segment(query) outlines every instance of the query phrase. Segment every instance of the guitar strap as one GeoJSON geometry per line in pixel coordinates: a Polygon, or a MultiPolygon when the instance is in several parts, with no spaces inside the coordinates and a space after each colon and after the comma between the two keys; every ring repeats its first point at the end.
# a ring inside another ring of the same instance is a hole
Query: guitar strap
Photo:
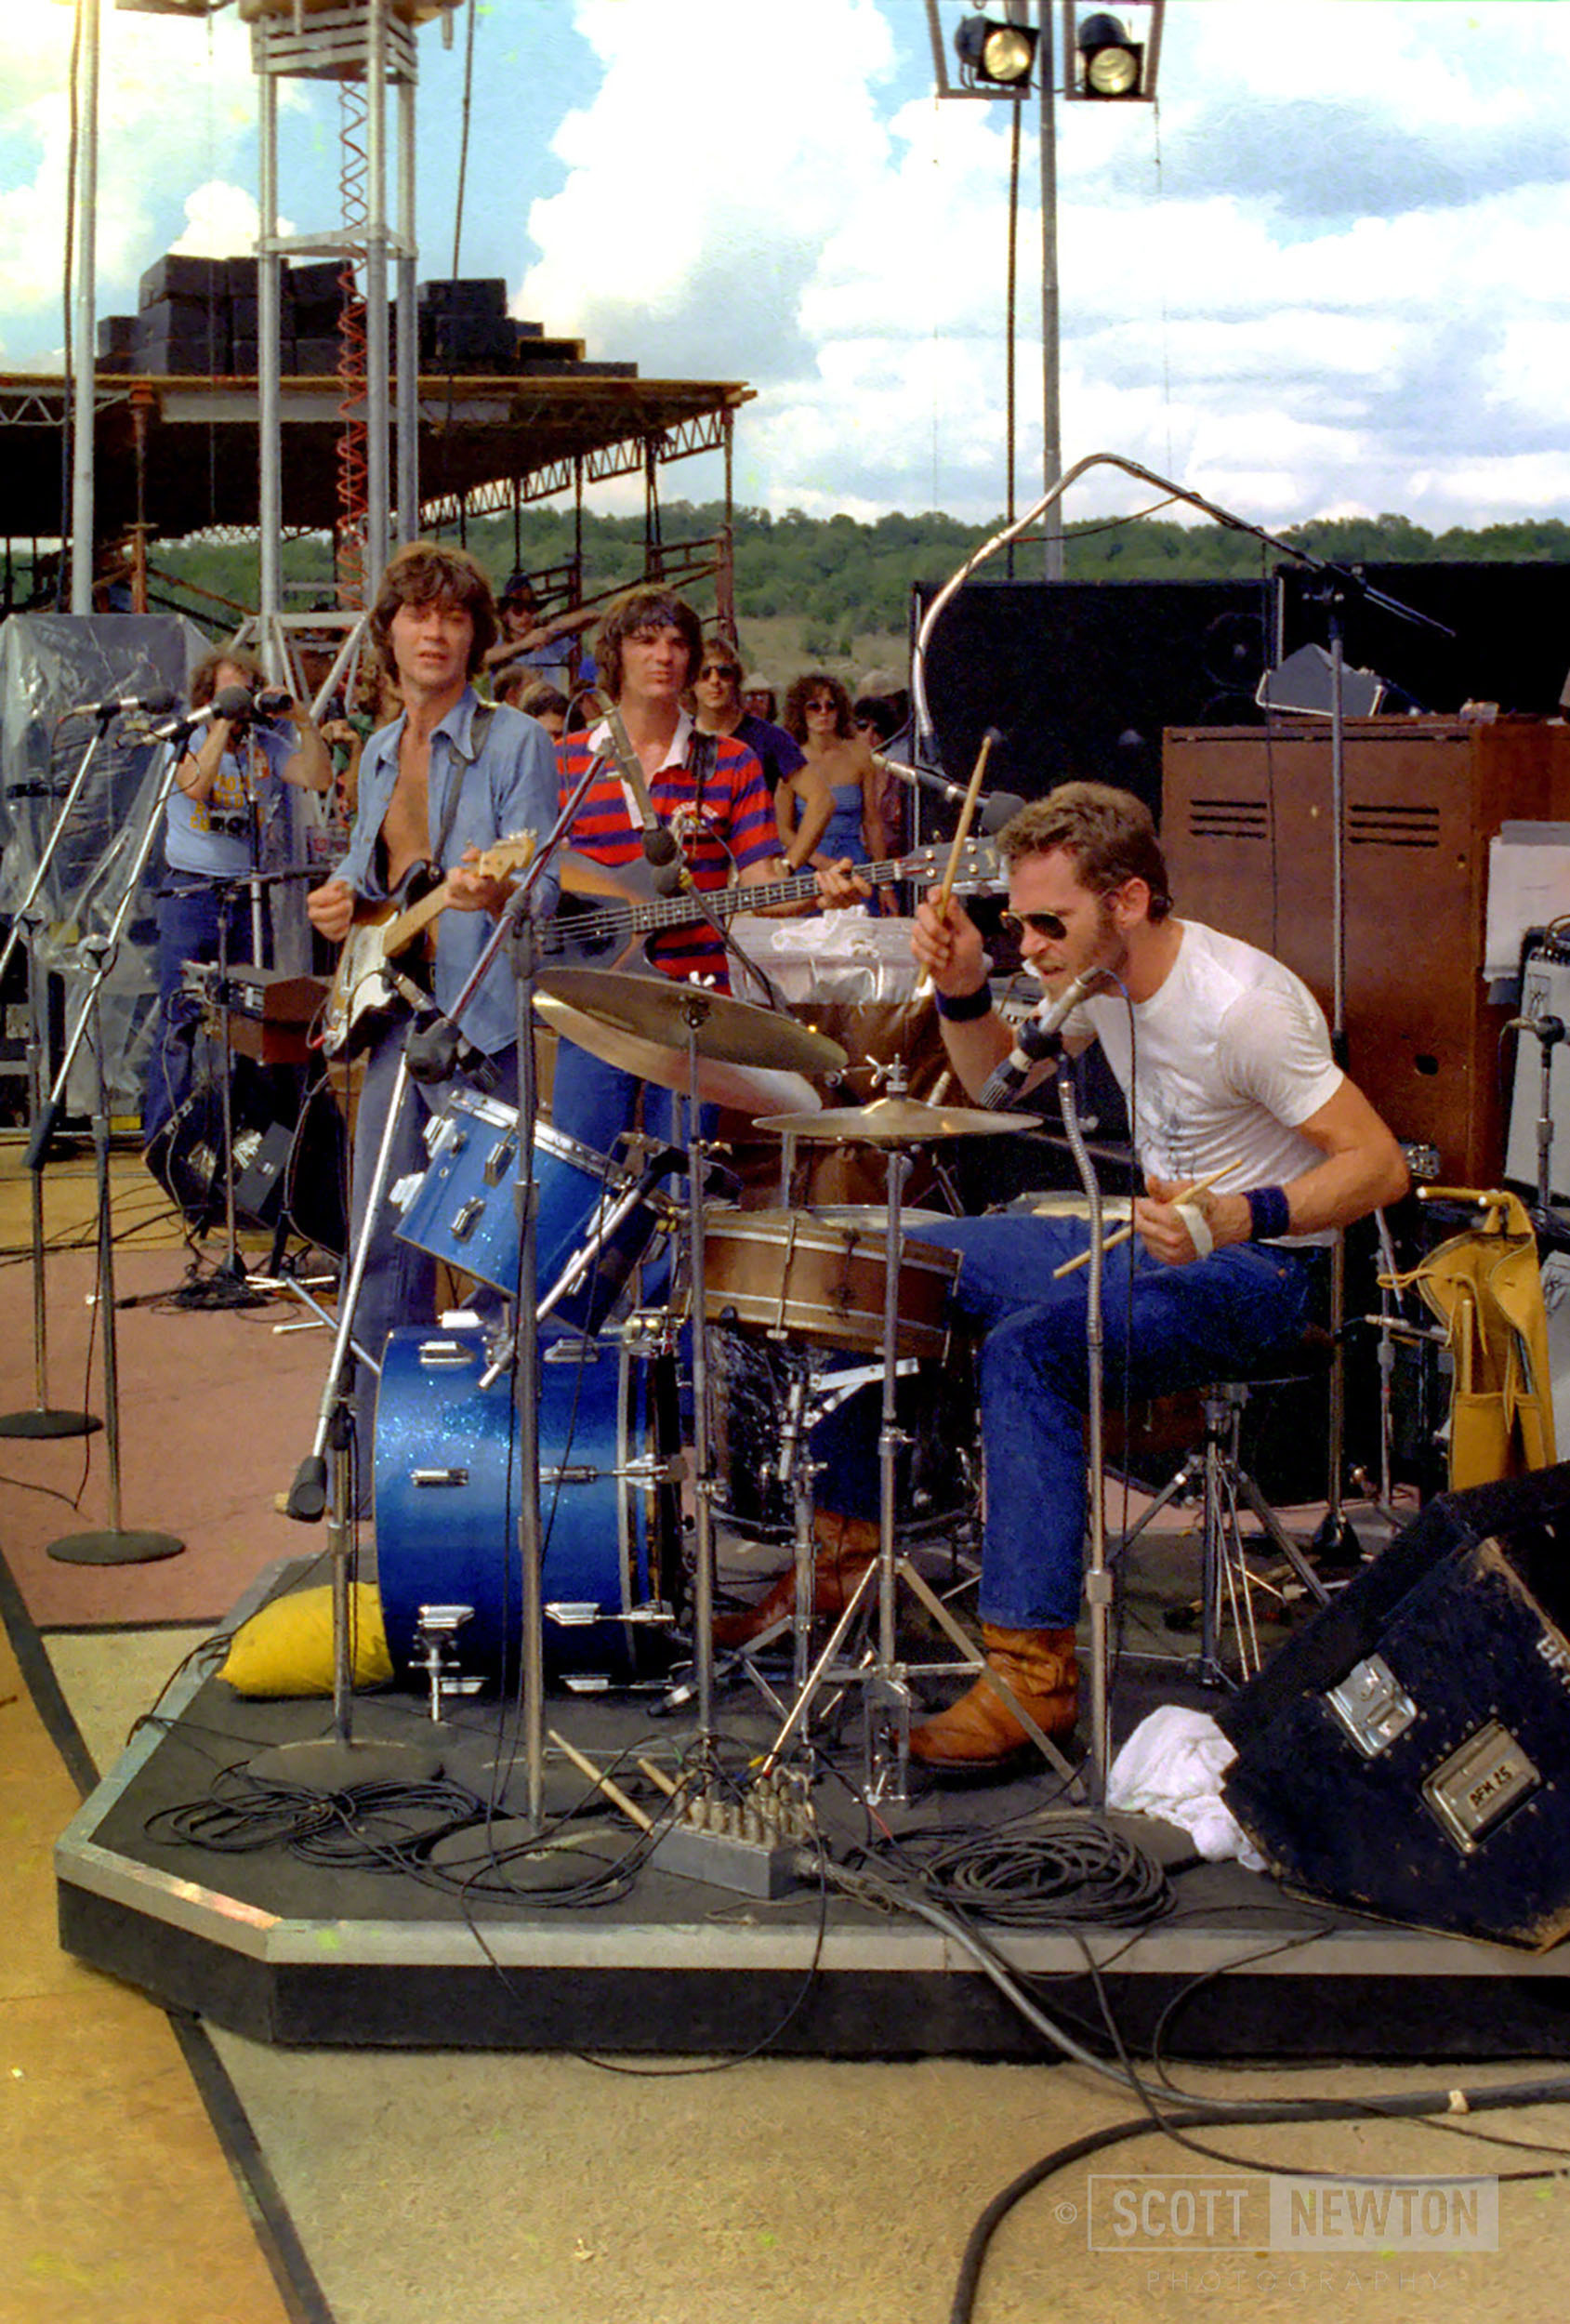
{"type": "MultiPolygon", "coordinates": [[[[459,772],[450,783],[440,832],[435,844],[435,861],[440,869],[446,871],[446,849],[451,837],[465,774],[459,772]]],[[[482,753],[485,740],[494,720],[496,706],[494,703],[481,702],[474,706],[470,725],[471,752],[463,772],[475,763],[482,753]]]]}

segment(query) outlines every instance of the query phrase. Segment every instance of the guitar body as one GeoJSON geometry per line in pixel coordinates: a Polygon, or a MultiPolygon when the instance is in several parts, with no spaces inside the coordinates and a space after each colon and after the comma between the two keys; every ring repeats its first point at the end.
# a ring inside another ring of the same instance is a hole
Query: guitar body
{"type": "MultiPolygon", "coordinates": [[[[349,936],[345,941],[323,1018],[321,1046],[329,1056],[355,1052],[387,1012],[407,1001],[410,982],[426,986],[425,971],[434,952],[435,921],[447,905],[449,885],[436,865],[425,862],[411,866],[394,893],[382,904],[359,899],[349,936]]],[[[533,834],[509,836],[483,853],[472,868],[478,875],[500,879],[527,865],[534,851],[533,834]]]]}
{"type": "MultiPolygon", "coordinates": [[[[323,1020],[322,1046],[328,1055],[353,1054],[399,997],[389,975],[390,964],[401,954],[413,952],[420,929],[403,934],[402,926],[412,909],[441,885],[440,870],[429,862],[412,865],[396,891],[382,904],[357,899],[353,924],[343,944],[323,1020]]],[[[402,962],[402,972],[414,971],[417,982],[425,983],[419,968],[428,966],[432,945],[429,933],[420,954],[402,962]]]]}

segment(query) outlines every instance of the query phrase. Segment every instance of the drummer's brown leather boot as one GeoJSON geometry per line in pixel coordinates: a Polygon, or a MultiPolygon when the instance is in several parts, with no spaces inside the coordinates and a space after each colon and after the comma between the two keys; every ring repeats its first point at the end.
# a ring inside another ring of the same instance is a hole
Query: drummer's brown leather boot
{"type": "MultiPolygon", "coordinates": [[[[1027,1747],[1034,1750],[1028,1733],[1002,1697],[983,1679],[980,1679],[948,1710],[910,1730],[910,1758],[935,1772],[979,1777],[1010,1771],[1027,1747]]],[[[1011,1630],[983,1622],[982,1640],[987,1663],[1048,1736],[1066,1734],[1076,1723],[1078,1701],[1078,1670],[1074,1629],[1011,1630]]]]}
{"type": "MultiPolygon", "coordinates": [[[[819,1511],[814,1519],[815,1542],[813,1615],[834,1617],[841,1613],[864,1572],[877,1557],[880,1539],[877,1522],[819,1511]]],[[[726,1651],[746,1644],[777,1621],[789,1618],[795,1611],[795,1566],[783,1573],[761,1600],[743,1612],[716,1615],[711,1631],[716,1647],[726,1651]]]]}

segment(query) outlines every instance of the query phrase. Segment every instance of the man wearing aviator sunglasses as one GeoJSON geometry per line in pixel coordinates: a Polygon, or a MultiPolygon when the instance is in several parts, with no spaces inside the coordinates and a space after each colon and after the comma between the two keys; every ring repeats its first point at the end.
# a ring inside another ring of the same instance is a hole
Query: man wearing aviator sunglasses
{"type": "MultiPolygon", "coordinates": [[[[1324,1016],[1301,980],[1254,946],[1172,914],[1155,827],[1137,799],[1105,786],[1075,782],[1028,807],[999,834],[1022,962],[1055,998],[1082,977],[1089,987],[1062,1027],[1071,1050],[1099,1038],[1125,1095],[1145,1191],[1133,1204],[1134,1240],[1105,1258],[1107,1393],[1144,1397],[1236,1375],[1301,1331],[1315,1288],[1319,1245],[1406,1190],[1406,1169],[1392,1131],[1334,1063],[1324,1016]]],[[[1077,1719],[1076,1637],[1086,1514],[1083,1421],[1088,1400],[1085,1270],[1054,1281],[1054,1269],[1088,1247],[1085,1221],[998,1215],[911,1229],[961,1253],[957,1304],[980,1335],[979,1377],[987,1498],[980,1606],[987,1663],[1045,1732],[1067,1732],[1077,1719]]],[[[1014,1036],[993,1008],[980,931],[953,901],[920,905],[912,949],[933,981],[949,1061],[973,1097],[1011,1050],[1014,1036]]],[[[911,1755],[939,1774],[981,1776],[1009,1770],[1029,1745],[1025,1730],[990,1685],[980,1680],[957,1704],[911,1730],[911,1755]]]]}

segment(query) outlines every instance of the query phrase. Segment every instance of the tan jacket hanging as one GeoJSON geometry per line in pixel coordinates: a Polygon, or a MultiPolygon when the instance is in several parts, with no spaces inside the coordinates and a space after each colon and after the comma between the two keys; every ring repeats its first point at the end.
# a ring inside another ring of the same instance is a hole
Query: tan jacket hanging
{"type": "Polygon", "coordinates": [[[1446,1240],[1412,1270],[1383,1280],[1400,1291],[1414,1287],[1447,1328],[1454,1367],[1447,1482],[1453,1490],[1552,1465],[1556,1458],[1548,1340],[1536,1237],[1524,1205],[1514,1194],[1424,1187],[1419,1197],[1476,1203],[1484,1214],[1478,1225],[1446,1240]]]}

